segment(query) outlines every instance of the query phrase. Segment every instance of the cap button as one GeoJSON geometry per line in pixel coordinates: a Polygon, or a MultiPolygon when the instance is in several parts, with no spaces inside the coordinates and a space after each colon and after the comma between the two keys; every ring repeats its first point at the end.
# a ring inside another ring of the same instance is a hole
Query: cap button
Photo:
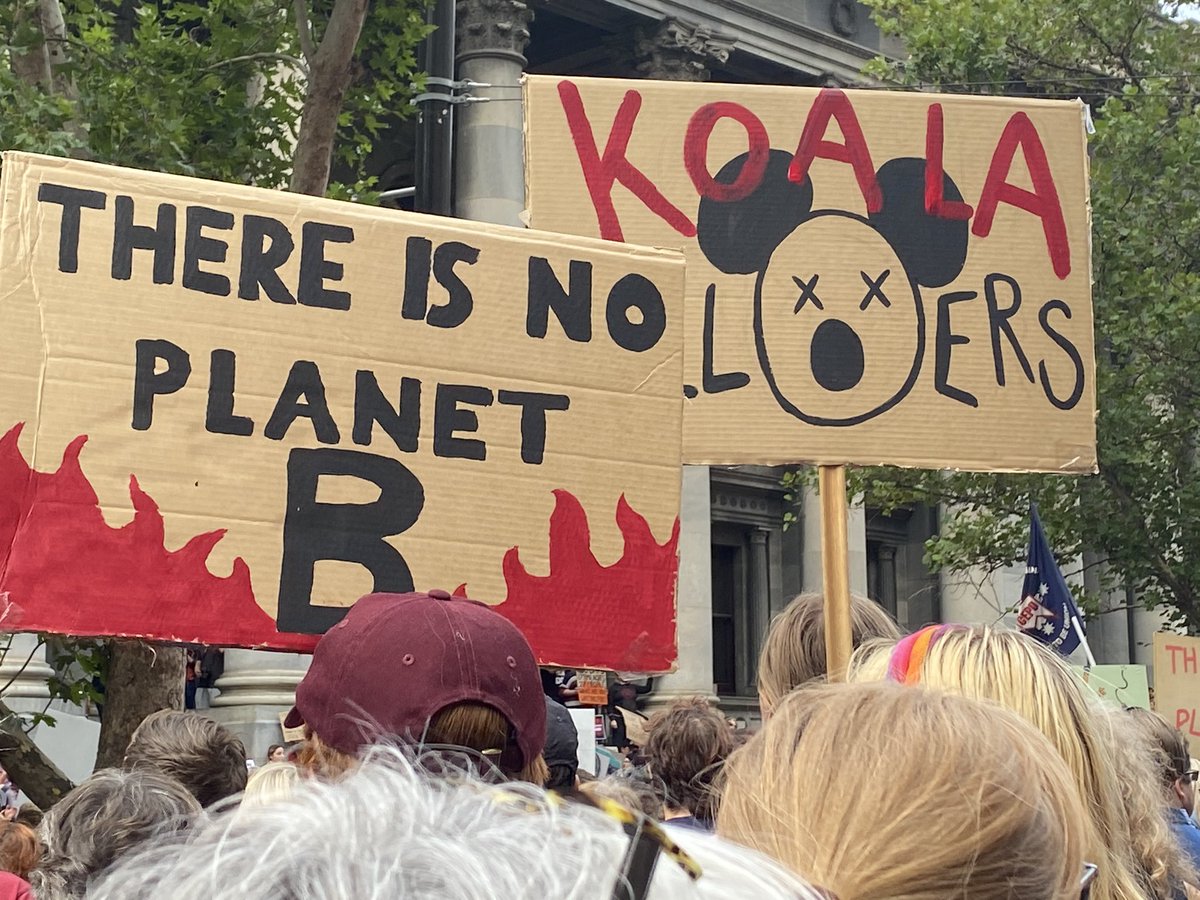
{"type": "Polygon", "coordinates": [[[447,601],[451,599],[451,595],[448,591],[441,589],[433,589],[428,591],[428,596],[433,599],[447,601]]]}

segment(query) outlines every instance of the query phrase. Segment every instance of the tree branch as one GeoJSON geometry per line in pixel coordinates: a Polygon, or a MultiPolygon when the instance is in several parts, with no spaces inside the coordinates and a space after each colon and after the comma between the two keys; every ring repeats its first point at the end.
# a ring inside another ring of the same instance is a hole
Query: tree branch
{"type": "MultiPolygon", "coordinates": [[[[2,754],[5,768],[27,796],[42,810],[47,810],[70,791],[73,786],[71,782],[53,762],[47,758],[21,726],[0,730],[0,754],[2,754]]],[[[20,721],[20,716],[0,700],[0,720],[7,724],[20,721]]]]}
{"type": "Polygon", "coordinates": [[[309,68],[305,60],[291,55],[277,52],[259,52],[230,58],[207,66],[202,70],[207,72],[244,62],[248,62],[260,60],[273,60],[285,62],[297,68],[308,78],[309,68]]]}
{"type": "Polygon", "coordinates": [[[338,120],[346,92],[351,82],[353,57],[369,7],[369,0],[336,0],[325,34],[312,60],[301,120],[289,191],[323,197],[328,184],[338,120]]]}
{"type": "Polygon", "coordinates": [[[317,49],[313,41],[311,24],[308,13],[307,0],[293,0],[293,5],[299,41],[304,59],[311,65],[317,55],[317,49]]]}

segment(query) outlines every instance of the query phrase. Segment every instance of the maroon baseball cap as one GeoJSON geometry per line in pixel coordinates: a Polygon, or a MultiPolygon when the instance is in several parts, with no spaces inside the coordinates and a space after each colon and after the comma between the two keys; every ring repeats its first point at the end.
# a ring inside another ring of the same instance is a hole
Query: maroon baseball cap
{"type": "Polygon", "coordinates": [[[484,604],[437,590],[426,593],[370,594],[359,600],[339,623],[322,636],[315,649],[311,666],[296,690],[296,704],[285,719],[285,728],[307,724],[326,744],[351,756],[378,737],[420,741],[431,718],[443,708],[462,702],[478,702],[499,711],[511,726],[521,758],[520,767],[527,766],[543,752],[546,736],[546,710],[536,658],[524,636],[511,622],[484,604]]]}

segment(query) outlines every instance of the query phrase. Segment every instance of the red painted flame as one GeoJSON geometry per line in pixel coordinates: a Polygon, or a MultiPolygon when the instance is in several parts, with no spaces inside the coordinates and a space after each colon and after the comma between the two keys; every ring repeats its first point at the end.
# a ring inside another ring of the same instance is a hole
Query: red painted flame
{"type": "Polygon", "coordinates": [[[130,477],[130,495],[135,514],[131,522],[115,529],[105,522],[97,496],[78,462],[88,436],[79,436],[68,445],[57,473],[37,472],[28,465],[17,446],[22,427],[19,423],[0,438],[0,629],[8,631],[44,631],[76,635],[126,636],[180,642],[312,651],[317,636],[278,633],[272,618],[256,604],[246,563],[238,557],[229,576],[214,576],[207,568],[207,558],[226,532],[222,529],[197,535],[175,552],[165,549],[163,518],[154,500],[130,477]]]}
{"type": "Polygon", "coordinates": [[[622,495],[616,507],[616,522],[624,538],[623,556],[611,566],[602,566],[591,552],[588,517],[578,499],[566,490],[555,490],[556,504],[549,524],[549,575],[531,575],[520,560],[518,546],[507,551],[502,564],[508,591],[506,600],[496,608],[524,632],[542,663],[628,671],[651,672],[670,670],[677,656],[675,637],[675,589],[678,572],[678,518],[667,543],[658,545],[645,518],[633,510],[622,495]]]}

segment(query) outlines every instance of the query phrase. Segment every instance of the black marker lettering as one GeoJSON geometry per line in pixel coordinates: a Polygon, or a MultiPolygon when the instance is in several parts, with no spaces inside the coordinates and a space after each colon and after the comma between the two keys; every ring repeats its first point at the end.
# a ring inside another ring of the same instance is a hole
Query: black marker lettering
{"type": "Polygon", "coordinates": [[[270,418],[263,431],[264,436],[272,440],[282,440],[293,422],[300,417],[309,418],[313,425],[315,436],[320,443],[335,444],[340,441],[340,433],[328,407],[324,385],[317,365],[312,361],[300,360],[293,363],[286,382],[270,418]]]}
{"type": "Polygon", "coordinates": [[[210,365],[210,375],[205,425],[206,430],[211,433],[247,436],[252,435],[255,423],[248,417],[235,414],[234,409],[236,377],[236,358],[234,352],[226,349],[216,349],[211,352],[210,365]]]}
{"type": "Polygon", "coordinates": [[[1047,369],[1044,361],[1039,361],[1039,372],[1042,388],[1048,400],[1059,410],[1072,410],[1081,399],[1084,387],[1084,367],[1079,351],[1071,341],[1053,328],[1049,322],[1049,312],[1053,310],[1060,312],[1070,321],[1071,311],[1065,302],[1059,299],[1051,299],[1044,304],[1039,311],[1039,322],[1043,330],[1069,357],[1075,370],[1075,378],[1072,391],[1066,400],[1059,400],[1053,392],[1051,387],[1047,369]]]}
{"type": "Polygon", "coordinates": [[[185,230],[183,272],[181,282],[184,288],[218,296],[228,296],[230,292],[230,280],[226,276],[201,270],[199,266],[201,261],[225,263],[229,245],[224,241],[206,236],[201,232],[205,227],[223,230],[233,230],[234,216],[230,213],[201,206],[188,206],[185,212],[185,230]]]}
{"type": "Polygon", "coordinates": [[[455,265],[460,262],[474,266],[481,251],[464,243],[453,241],[438,245],[433,257],[433,275],[437,282],[447,290],[448,301],[445,305],[432,307],[426,317],[427,324],[441,328],[454,328],[466,321],[473,308],[473,299],[470,290],[455,271],[455,265]]]}
{"type": "Polygon", "coordinates": [[[506,405],[513,405],[522,407],[521,422],[521,460],[527,464],[536,465],[543,463],[546,435],[546,412],[551,411],[564,411],[570,408],[570,401],[567,395],[531,392],[500,390],[498,394],[499,403],[506,405]]]}
{"type": "Polygon", "coordinates": [[[994,273],[986,276],[984,280],[984,293],[987,304],[996,378],[998,386],[1005,386],[1005,372],[1000,338],[1003,333],[1012,348],[1023,371],[1030,383],[1035,383],[1034,375],[1029,362],[1017,339],[1009,321],[1020,309],[1022,298],[1020,286],[1014,278],[1003,274],[994,273]],[[1011,292],[1012,301],[1009,306],[1000,309],[996,290],[996,283],[1005,283],[1011,292]]]}
{"type": "Polygon", "coordinates": [[[294,249],[294,241],[290,232],[284,224],[273,218],[247,214],[243,219],[238,297],[248,300],[259,300],[261,287],[273,302],[285,304],[295,304],[295,299],[276,271],[287,261],[294,249]]]}
{"type": "Polygon", "coordinates": [[[475,433],[478,429],[478,418],[475,410],[459,408],[459,402],[484,407],[492,405],[493,397],[491,390],[478,386],[447,384],[438,384],[435,398],[433,453],[438,457],[484,460],[486,456],[486,446],[483,440],[456,437],[456,432],[475,433]]]}
{"type": "Polygon", "coordinates": [[[129,280],[132,276],[132,253],[136,249],[153,251],[153,283],[158,284],[173,284],[176,241],[176,207],[168,203],[159,203],[155,226],[134,225],[134,203],[130,196],[118,195],[114,202],[115,220],[111,273],[114,280],[129,280]]]}
{"type": "Polygon", "coordinates": [[[175,393],[185,385],[191,373],[190,358],[184,350],[170,341],[141,339],[135,343],[136,352],[132,424],[134,430],[148,430],[152,425],[154,400],[156,396],[175,393]],[[166,363],[166,368],[161,372],[155,372],[159,359],[166,363]]]}
{"type": "MultiPolygon", "coordinates": [[[[705,393],[714,394],[744,387],[750,383],[750,377],[746,372],[734,371],[718,374],[714,374],[714,341],[715,319],[716,285],[711,283],[706,290],[703,330],[703,360],[702,382],[705,393]]],[[[693,393],[689,394],[685,385],[685,396],[696,397],[695,388],[692,388],[693,393]]]]}
{"type": "Polygon", "coordinates": [[[969,291],[958,291],[941,295],[938,299],[937,310],[937,330],[935,338],[935,373],[934,378],[936,390],[943,395],[972,407],[978,407],[978,399],[968,392],[948,383],[952,346],[968,344],[971,340],[965,335],[956,334],[952,330],[950,320],[950,306],[955,303],[971,300],[977,298],[977,292],[969,291]]]}
{"type": "Polygon", "coordinates": [[[106,206],[106,195],[102,192],[48,183],[39,184],[38,197],[39,202],[56,203],[63,207],[60,225],[58,267],[62,273],[75,273],[78,269],[78,248],[81,225],[81,210],[85,208],[103,210],[106,206]]]}
{"type": "Polygon", "coordinates": [[[356,383],[354,417],[352,436],[354,443],[368,447],[373,441],[373,426],[378,422],[400,451],[413,453],[417,451],[420,422],[421,383],[417,378],[401,377],[398,405],[394,408],[381,390],[373,371],[359,370],[356,374],[356,383]]]}
{"type": "Polygon", "coordinates": [[[587,342],[591,340],[592,266],[588,261],[571,260],[569,266],[569,289],[565,292],[548,260],[541,257],[530,257],[528,262],[527,333],[531,337],[546,338],[549,312],[553,311],[567,337],[572,341],[587,342]]]}
{"type": "Polygon", "coordinates": [[[302,227],[301,254],[297,299],[300,304],[313,307],[342,310],[350,309],[351,296],[348,292],[332,290],[325,287],[325,281],[341,281],[344,271],[344,264],[325,258],[326,243],[351,243],[355,237],[351,227],[313,222],[305,222],[302,227]]]}
{"type": "Polygon", "coordinates": [[[390,458],[352,450],[295,448],[290,452],[287,467],[287,494],[283,533],[283,551],[279,582],[278,629],[284,632],[322,634],[342,619],[348,608],[311,605],[315,563],[320,560],[335,560],[361,564],[372,574],[374,592],[412,592],[414,585],[411,572],[402,555],[384,539],[403,532],[415,525],[424,505],[423,485],[406,466],[390,458]],[[335,504],[316,501],[321,476],[349,476],[373,483],[381,490],[377,500],[364,504],[335,504]]]}

